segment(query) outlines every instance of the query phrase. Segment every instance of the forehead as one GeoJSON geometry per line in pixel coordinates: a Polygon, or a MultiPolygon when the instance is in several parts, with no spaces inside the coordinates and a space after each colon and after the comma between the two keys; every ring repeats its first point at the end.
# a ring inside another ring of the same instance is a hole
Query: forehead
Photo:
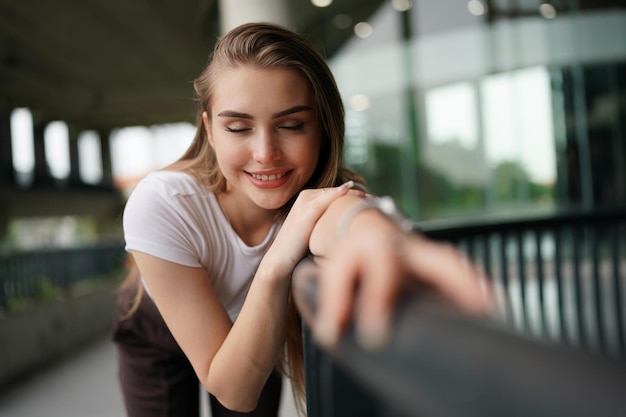
{"type": "Polygon", "coordinates": [[[246,65],[233,68],[223,68],[215,74],[212,101],[213,113],[226,109],[250,112],[254,109],[274,111],[279,111],[297,105],[303,105],[314,106],[314,98],[310,84],[304,75],[295,70],[280,68],[261,68],[253,66],[246,65]]]}

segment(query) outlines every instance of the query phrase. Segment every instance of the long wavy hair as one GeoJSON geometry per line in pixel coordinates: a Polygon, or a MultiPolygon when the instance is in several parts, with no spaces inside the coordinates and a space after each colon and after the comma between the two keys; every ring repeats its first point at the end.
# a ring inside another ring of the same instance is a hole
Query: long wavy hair
{"type": "MultiPolygon", "coordinates": [[[[210,118],[213,93],[219,72],[242,66],[249,66],[266,69],[278,68],[296,71],[304,76],[311,86],[319,122],[322,128],[321,149],[316,169],[304,188],[318,188],[334,186],[346,176],[355,175],[345,171],[342,167],[345,128],[343,103],[334,78],[323,56],[315,50],[309,42],[301,36],[281,26],[265,23],[250,23],[236,27],[218,41],[209,63],[193,83],[198,103],[198,119],[196,135],[192,143],[183,156],[167,169],[183,170],[191,174],[212,191],[219,192],[225,191],[226,183],[217,163],[215,152],[209,143],[206,130],[201,122],[201,115],[205,110],[210,118]]],[[[289,211],[290,203],[284,208],[289,211]]]]}
{"type": "MultiPolygon", "coordinates": [[[[302,36],[284,27],[267,23],[250,23],[236,27],[218,40],[208,64],[193,83],[198,104],[197,130],[193,141],[181,158],[164,169],[186,172],[193,176],[210,191],[220,193],[226,191],[226,181],[218,165],[216,155],[210,144],[201,116],[204,111],[210,118],[213,93],[221,71],[246,66],[268,69],[278,68],[299,72],[308,81],[313,92],[316,112],[322,133],[320,154],[316,168],[304,188],[320,188],[336,186],[350,178],[363,184],[363,178],[342,166],[345,128],[343,103],[334,78],[323,56],[302,36]]],[[[300,414],[304,414],[304,402],[305,394],[301,326],[301,322],[290,293],[284,340],[284,351],[277,368],[291,379],[295,399],[300,414]]],[[[279,212],[279,216],[286,216],[297,194],[279,212]]]]}

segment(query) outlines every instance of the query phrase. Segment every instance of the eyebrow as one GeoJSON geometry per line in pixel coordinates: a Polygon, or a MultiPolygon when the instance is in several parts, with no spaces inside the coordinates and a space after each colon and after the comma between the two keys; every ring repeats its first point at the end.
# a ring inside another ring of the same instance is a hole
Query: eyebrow
{"type": "MultiPolygon", "coordinates": [[[[271,118],[279,118],[288,115],[300,112],[313,110],[312,107],[304,105],[297,105],[282,111],[273,114],[271,118]]],[[[252,115],[245,113],[238,112],[233,110],[225,110],[221,112],[216,116],[223,117],[229,117],[247,119],[253,119],[252,115]]]]}
{"type": "Polygon", "coordinates": [[[221,112],[216,116],[223,117],[230,117],[237,118],[250,119],[254,118],[250,115],[245,113],[238,112],[231,110],[225,110],[221,112]]]}
{"type": "Polygon", "coordinates": [[[277,118],[296,113],[300,112],[309,111],[313,110],[312,107],[304,105],[297,105],[290,108],[280,112],[273,114],[272,118],[277,118]]]}

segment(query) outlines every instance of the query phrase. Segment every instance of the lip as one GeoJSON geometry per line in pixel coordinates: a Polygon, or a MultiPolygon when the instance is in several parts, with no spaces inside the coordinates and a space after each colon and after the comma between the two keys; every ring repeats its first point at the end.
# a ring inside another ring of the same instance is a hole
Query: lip
{"type": "Polygon", "coordinates": [[[285,184],[289,179],[293,171],[294,170],[268,170],[270,171],[254,172],[246,172],[250,181],[255,187],[264,189],[268,189],[277,188],[285,184]]]}

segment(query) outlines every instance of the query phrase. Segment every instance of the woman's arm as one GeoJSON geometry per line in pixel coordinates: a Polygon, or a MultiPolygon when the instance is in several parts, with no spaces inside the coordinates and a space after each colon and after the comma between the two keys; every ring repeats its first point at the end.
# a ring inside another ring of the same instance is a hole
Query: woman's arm
{"type": "Polygon", "coordinates": [[[261,270],[256,274],[242,309],[236,321],[232,323],[216,294],[204,269],[187,267],[167,261],[139,252],[134,252],[133,256],[146,281],[152,297],[172,334],[190,361],[201,383],[210,392],[227,408],[243,412],[250,411],[255,408],[262,388],[275,365],[283,332],[287,298],[288,280],[261,270]]]}
{"type": "Polygon", "coordinates": [[[469,313],[480,314],[488,312],[492,307],[492,301],[481,273],[462,254],[447,244],[434,242],[417,233],[407,233],[380,211],[373,208],[355,212],[352,218],[344,217],[360,199],[353,196],[345,196],[333,202],[317,223],[311,235],[310,244],[311,252],[322,259],[320,268],[319,311],[314,330],[314,334],[320,343],[331,346],[337,341],[341,332],[354,315],[358,336],[365,347],[377,347],[385,342],[389,329],[388,325],[397,296],[410,282],[418,282],[434,290],[469,313]],[[343,230],[339,231],[340,224],[343,230]]]}
{"type": "Polygon", "coordinates": [[[132,252],[135,260],[158,308],[174,337],[190,361],[201,383],[227,408],[238,411],[247,412],[255,408],[261,391],[269,375],[275,367],[283,336],[291,273],[296,263],[306,254],[311,233],[320,217],[334,200],[348,193],[349,186],[320,190],[306,190],[300,194],[274,241],[258,267],[238,318],[232,323],[211,285],[211,281],[204,269],[183,266],[140,252],[132,252]]]}

